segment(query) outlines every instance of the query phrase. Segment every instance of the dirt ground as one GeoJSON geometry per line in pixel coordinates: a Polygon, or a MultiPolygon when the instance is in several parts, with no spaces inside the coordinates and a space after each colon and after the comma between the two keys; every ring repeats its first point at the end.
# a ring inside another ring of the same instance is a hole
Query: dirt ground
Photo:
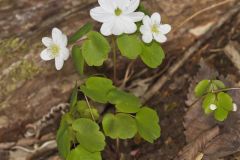
{"type": "MultiPolygon", "coordinates": [[[[49,121],[42,124],[39,138],[28,135],[34,131],[30,130],[31,126],[38,126],[38,122],[54,108],[65,105],[69,100],[71,90],[76,80],[83,82],[84,76],[80,77],[73,68],[71,60],[67,62],[62,72],[56,72],[52,64],[42,62],[38,56],[42,48],[40,39],[44,36],[49,34],[52,27],[57,26],[70,35],[86,22],[91,20],[89,16],[89,9],[96,5],[96,0],[48,0],[44,1],[32,0],[20,0],[16,1],[0,0],[0,107],[0,160],[59,160],[55,143],[43,149],[32,152],[22,150],[19,146],[23,146],[29,150],[34,150],[34,146],[39,146],[54,139],[61,114],[57,111],[49,121]]],[[[145,93],[161,79],[179,61],[192,46],[203,40],[212,28],[235,8],[237,11],[226,19],[222,26],[213,31],[209,36],[185,62],[171,75],[167,79],[166,83],[145,103],[157,110],[160,118],[161,136],[153,145],[142,141],[139,145],[131,141],[122,141],[120,147],[125,160],[164,160],[181,159],[180,153],[189,142],[185,131],[189,129],[184,126],[185,117],[189,110],[189,106],[184,103],[188,100],[189,88],[200,67],[200,60],[224,77],[230,76],[232,81],[239,86],[239,70],[223,48],[232,42],[236,42],[240,47],[240,5],[238,0],[233,0],[196,16],[180,26],[187,18],[207,7],[217,4],[224,0],[147,0],[142,1],[150,12],[160,12],[164,22],[173,25],[173,30],[169,35],[169,41],[163,45],[166,55],[164,63],[158,69],[149,69],[138,59],[134,64],[133,70],[134,76],[126,85],[126,89],[137,93],[141,92],[145,93]],[[159,75],[147,83],[134,89],[129,87],[134,83],[156,75],[159,75]],[[144,71],[140,76],[139,71],[144,71]]],[[[223,143],[222,145],[231,146],[223,157],[211,158],[207,152],[203,159],[209,159],[240,160],[240,132],[232,134],[232,137],[236,136],[239,140],[227,145],[223,143]]],[[[87,68],[87,74],[102,73],[112,78],[111,62],[107,62],[102,68],[87,68]]],[[[118,72],[120,81],[125,76],[126,67],[130,62],[124,58],[118,56],[118,72]]],[[[114,143],[108,140],[113,145],[108,146],[103,154],[104,160],[115,160],[113,151],[114,143]]],[[[100,24],[94,23],[97,30],[100,24]]],[[[204,152],[204,146],[199,152],[204,152]]],[[[236,124],[240,119],[235,119],[236,124]]],[[[216,153],[210,154],[216,157],[216,153]]],[[[220,153],[223,150],[216,150],[220,153]]]]}

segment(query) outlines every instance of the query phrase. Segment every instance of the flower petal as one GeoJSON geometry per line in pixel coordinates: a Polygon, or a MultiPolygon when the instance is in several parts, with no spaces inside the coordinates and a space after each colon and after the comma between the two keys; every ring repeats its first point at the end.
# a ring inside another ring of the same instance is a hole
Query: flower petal
{"type": "Polygon", "coordinates": [[[122,16],[121,19],[123,25],[121,27],[123,28],[123,32],[127,34],[130,34],[136,32],[137,28],[136,24],[128,17],[126,16],[122,16]]]}
{"type": "Polygon", "coordinates": [[[113,21],[108,21],[110,22],[104,22],[101,27],[100,31],[104,36],[108,36],[112,34],[113,21]]]}
{"type": "Polygon", "coordinates": [[[42,39],[42,43],[47,47],[49,47],[53,42],[53,40],[51,38],[47,37],[43,37],[42,39]]]}
{"type": "Polygon", "coordinates": [[[111,13],[107,12],[102,8],[100,7],[96,7],[90,10],[90,16],[95,20],[99,22],[107,22],[113,19],[114,15],[111,13]]]}
{"type": "Polygon", "coordinates": [[[116,5],[115,7],[118,7],[124,11],[126,11],[128,7],[130,4],[130,0],[114,0],[114,1],[116,5]]]}
{"type": "Polygon", "coordinates": [[[126,13],[131,13],[135,11],[138,7],[140,3],[140,0],[130,0],[130,2],[126,10],[126,13]]]}
{"type": "Polygon", "coordinates": [[[156,12],[152,14],[151,19],[152,23],[155,24],[160,24],[161,22],[161,17],[159,13],[156,12]]]}
{"type": "Polygon", "coordinates": [[[107,12],[113,13],[115,8],[115,5],[112,0],[98,0],[99,5],[103,8],[101,9],[103,9],[107,12]]]}
{"type": "Polygon", "coordinates": [[[160,43],[163,43],[167,41],[167,37],[165,35],[161,34],[153,34],[155,40],[160,43]]]}
{"type": "Polygon", "coordinates": [[[65,47],[63,47],[62,49],[61,47],[60,53],[64,60],[66,61],[69,57],[70,53],[69,54],[69,49],[65,47]]]}
{"type": "Polygon", "coordinates": [[[54,43],[61,44],[62,42],[62,31],[61,30],[57,28],[53,28],[52,31],[52,38],[54,43]]]}
{"type": "Polygon", "coordinates": [[[128,13],[128,17],[132,19],[134,21],[132,22],[137,22],[142,20],[144,16],[144,13],[140,12],[134,12],[129,14],[128,13]]]}
{"type": "Polygon", "coordinates": [[[55,59],[55,66],[57,70],[61,70],[63,66],[64,62],[64,58],[63,60],[62,56],[57,56],[55,59]]]}
{"type": "Polygon", "coordinates": [[[61,44],[64,46],[67,46],[68,40],[66,35],[64,34],[62,34],[62,40],[61,44]]]}
{"type": "Polygon", "coordinates": [[[40,54],[41,59],[45,61],[48,61],[54,59],[54,58],[48,50],[49,49],[44,49],[40,54]]]}
{"type": "Polygon", "coordinates": [[[141,33],[143,34],[147,34],[147,33],[151,34],[152,32],[151,33],[151,28],[149,26],[145,25],[141,25],[140,30],[141,33]]]}
{"type": "Polygon", "coordinates": [[[168,24],[162,24],[164,25],[160,25],[159,28],[159,29],[162,34],[166,34],[171,31],[171,26],[168,24]]]}
{"type": "Polygon", "coordinates": [[[153,38],[152,34],[148,33],[149,34],[143,34],[142,36],[142,40],[146,43],[151,43],[153,38]]]}
{"type": "Polygon", "coordinates": [[[150,17],[146,15],[147,16],[144,16],[143,20],[143,24],[150,27],[151,25],[151,21],[150,17]]]}
{"type": "Polygon", "coordinates": [[[116,35],[121,35],[124,31],[124,24],[125,26],[124,22],[123,22],[121,17],[117,17],[119,18],[116,18],[113,24],[112,31],[113,34],[116,35]]]}

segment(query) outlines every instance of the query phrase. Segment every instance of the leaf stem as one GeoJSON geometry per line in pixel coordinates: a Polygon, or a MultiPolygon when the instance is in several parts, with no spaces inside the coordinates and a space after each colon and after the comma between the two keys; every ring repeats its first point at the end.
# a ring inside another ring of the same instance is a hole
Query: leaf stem
{"type": "Polygon", "coordinates": [[[216,90],[213,90],[212,93],[216,93],[221,92],[235,90],[240,90],[240,87],[235,87],[231,88],[228,88],[216,90]]]}
{"type": "Polygon", "coordinates": [[[121,159],[120,158],[119,149],[119,138],[117,138],[116,141],[116,152],[117,160],[121,159]]]}
{"type": "Polygon", "coordinates": [[[226,91],[239,90],[240,90],[240,87],[234,87],[232,88],[226,88],[217,90],[213,90],[209,92],[207,92],[192,103],[189,107],[192,107],[194,105],[203,98],[209,93],[217,93],[226,91]]]}
{"type": "Polygon", "coordinates": [[[117,58],[116,47],[116,43],[114,37],[112,37],[112,41],[113,53],[113,80],[116,84],[117,80],[117,67],[116,69],[117,65],[116,67],[117,63],[117,58]]]}
{"type": "Polygon", "coordinates": [[[92,112],[92,108],[91,108],[90,104],[86,95],[84,95],[86,101],[90,111],[91,116],[94,122],[96,122],[94,116],[92,112]]]}

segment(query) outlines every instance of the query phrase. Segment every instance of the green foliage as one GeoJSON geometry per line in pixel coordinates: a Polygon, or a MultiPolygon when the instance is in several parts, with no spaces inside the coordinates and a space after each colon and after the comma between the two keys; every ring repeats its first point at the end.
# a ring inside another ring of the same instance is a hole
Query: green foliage
{"type": "Polygon", "coordinates": [[[91,23],[87,23],[83,26],[69,38],[69,44],[70,44],[74,43],[85,35],[93,29],[93,25],[91,23]]]}
{"type": "Polygon", "coordinates": [[[120,36],[117,39],[117,44],[120,51],[122,55],[130,59],[136,59],[138,56],[142,51],[141,43],[137,36],[138,35],[128,35],[124,34],[120,36]]]}
{"type": "Polygon", "coordinates": [[[102,160],[100,152],[90,152],[86,150],[80,145],[79,144],[76,148],[71,151],[67,158],[67,160],[102,160]]]}
{"type": "Polygon", "coordinates": [[[109,114],[105,115],[102,122],[103,128],[105,135],[110,137],[114,139],[118,138],[120,139],[124,139],[133,138],[137,132],[137,128],[135,120],[130,115],[122,113],[115,114],[117,115],[109,114]]]}
{"type": "Polygon", "coordinates": [[[221,81],[219,80],[214,80],[211,82],[217,86],[217,88],[221,89],[226,88],[225,84],[221,81]]]}
{"type": "Polygon", "coordinates": [[[127,93],[118,89],[113,89],[108,93],[107,98],[109,102],[116,105],[117,111],[127,113],[135,113],[140,109],[141,105],[140,100],[135,96],[129,93],[127,93]]]}
{"type": "Polygon", "coordinates": [[[80,118],[80,119],[75,120],[72,125],[73,130],[76,132],[76,137],[81,146],[87,150],[91,152],[94,152],[101,151],[104,149],[105,145],[105,138],[102,132],[99,131],[100,128],[99,127],[97,123],[92,121],[92,120],[84,118],[80,118]]]}
{"type": "Polygon", "coordinates": [[[148,44],[142,43],[142,54],[141,52],[140,56],[142,60],[148,67],[153,68],[157,68],[162,62],[165,57],[164,51],[163,50],[159,44],[160,43],[154,42],[150,43],[152,44],[148,44]]]}
{"type": "Polygon", "coordinates": [[[75,106],[77,102],[78,90],[77,84],[76,84],[72,92],[70,100],[70,111],[72,112],[74,110],[74,106],[75,106]]]}
{"type": "Polygon", "coordinates": [[[227,118],[228,114],[228,111],[223,108],[219,107],[218,107],[214,113],[214,115],[215,119],[219,121],[223,121],[227,118]]]}
{"type": "MultiPolygon", "coordinates": [[[[61,123],[57,135],[57,143],[60,155],[65,159],[70,160],[102,160],[100,151],[104,150],[105,144],[105,135],[113,139],[130,139],[137,135],[141,136],[145,140],[151,143],[155,140],[160,137],[161,130],[159,124],[159,120],[157,112],[147,107],[141,107],[142,105],[139,98],[130,93],[126,92],[115,87],[110,79],[95,76],[88,78],[84,84],[80,85],[80,90],[85,96],[89,97],[92,101],[105,104],[108,103],[112,104],[115,108],[115,114],[109,113],[103,116],[102,124],[103,134],[98,124],[94,121],[99,119],[99,111],[84,100],[78,100],[81,96],[78,97],[79,87],[77,84],[73,90],[70,101],[70,111],[62,117],[61,123]]],[[[72,46],[72,56],[75,68],[80,75],[82,75],[84,71],[84,66],[85,62],[89,66],[101,66],[107,58],[111,50],[111,48],[106,38],[99,33],[92,30],[93,26],[91,23],[87,23],[69,38],[69,44],[73,44],[86,35],[88,39],[83,42],[81,47],[78,43],[72,46]]],[[[164,52],[159,43],[153,42],[150,44],[145,44],[139,40],[138,32],[137,34],[128,35],[124,34],[117,37],[117,45],[121,55],[130,59],[136,59],[140,54],[140,57],[145,64],[151,68],[155,68],[159,66],[165,57],[164,52]]],[[[138,11],[146,11],[143,5],[139,5],[138,11]]],[[[222,86],[222,83],[216,81],[216,86],[222,86]]]]}
{"type": "Polygon", "coordinates": [[[93,116],[95,120],[98,120],[99,116],[98,110],[96,109],[92,106],[91,105],[91,109],[89,108],[86,102],[87,101],[78,101],[76,105],[76,109],[78,112],[80,117],[83,118],[87,118],[91,119],[92,117],[93,116]]]}
{"type": "Polygon", "coordinates": [[[79,46],[75,45],[74,45],[72,49],[72,56],[74,65],[79,74],[82,75],[84,71],[84,60],[81,49],[79,46]]]}
{"type": "Polygon", "coordinates": [[[218,93],[217,97],[218,101],[218,105],[219,107],[224,109],[228,111],[232,111],[233,109],[233,101],[231,97],[231,96],[226,93],[222,92],[221,92],[219,93],[218,93]]]}
{"type": "Polygon", "coordinates": [[[138,11],[142,12],[146,15],[149,15],[149,13],[146,9],[144,5],[141,3],[140,4],[137,10],[138,11]]]}
{"type": "Polygon", "coordinates": [[[136,120],[138,131],[141,137],[147,141],[151,143],[153,143],[153,141],[160,137],[160,132],[161,130],[159,124],[159,119],[157,114],[156,111],[153,110],[147,107],[143,107],[136,115],[136,120]]]}
{"type": "Polygon", "coordinates": [[[86,62],[89,66],[101,66],[106,59],[108,58],[108,54],[110,51],[110,46],[108,42],[105,38],[105,37],[101,35],[101,34],[97,32],[92,31],[88,33],[88,40],[86,40],[83,44],[82,49],[82,53],[84,58],[86,62]]]}
{"type": "Polygon", "coordinates": [[[209,80],[203,80],[199,82],[195,88],[195,90],[194,91],[196,96],[199,97],[203,96],[208,90],[209,86],[210,86],[210,82],[212,81],[209,80]]]}
{"type": "Polygon", "coordinates": [[[56,138],[58,148],[60,156],[64,158],[68,157],[67,156],[70,152],[71,145],[71,141],[73,140],[71,129],[69,126],[68,121],[68,116],[66,115],[62,117],[60,128],[58,130],[56,138]]]}
{"type": "Polygon", "coordinates": [[[212,93],[208,93],[204,99],[203,102],[202,106],[206,115],[207,114],[214,112],[209,108],[211,104],[213,104],[217,105],[216,102],[217,104],[216,95],[212,93]]]}
{"type": "Polygon", "coordinates": [[[97,102],[102,103],[106,103],[108,99],[107,100],[107,95],[110,90],[114,88],[113,84],[112,86],[112,81],[106,78],[98,77],[91,77],[89,78],[88,78],[85,84],[86,85],[81,85],[81,90],[84,94],[92,99],[97,102]]]}
{"type": "Polygon", "coordinates": [[[216,120],[220,121],[224,121],[227,117],[229,113],[229,112],[233,110],[233,102],[232,97],[228,94],[222,91],[227,88],[226,87],[224,83],[222,81],[218,80],[203,80],[199,82],[195,88],[195,95],[199,97],[203,97],[202,107],[203,107],[205,114],[215,113],[214,114],[214,116],[216,120]],[[213,108],[209,107],[212,106],[213,108]]]}

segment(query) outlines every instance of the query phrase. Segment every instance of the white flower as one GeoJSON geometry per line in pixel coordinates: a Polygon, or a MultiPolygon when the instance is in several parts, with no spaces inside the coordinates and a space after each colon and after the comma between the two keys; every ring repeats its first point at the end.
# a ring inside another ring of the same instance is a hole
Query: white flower
{"type": "Polygon", "coordinates": [[[236,112],[237,110],[237,106],[234,102],[233,105],[233,110],[232,111],[236,112]]]}
{"type": "Polygon", "coordinates": [[[62,31],[57,28],[53,28],[52,31],[52,38],[47,37],[43,37],[42,40],[42,42],[47,48],[42,51],[40,55],[41,59],[45,60],[43,61],[48,61],[54,59],[55,59],[55,66],[57,70],[59,70],[63,67],[64,61],[66,61],[69,57],[69,51],[67,47],[67,37],[66,35],[62,33],[62,31]]]}
{"type": "Polygon", "coordinates": [[[142,40],[146,43],[151,43],[154,38],[157,42],[162,43],[167,41],[167,37],[164,35],[171,31],[171,26],[168,24],[161,24],[161,17],[159,13],[153,13],[151,17],[151,19],[149,16],[145,16],[143,19],[143,24],[140,28],[140,32],[142,33],[142,40]]]}
{"type": "Polygon", "coordinates": [[[217,109],[217,106],[214,104],[212,104],[208,107],[213,111],[217,109]]]}
{"type": "Polygon", "coordinates": [[[129,34],[134,33],[137,29],[135,22],[141,21],[144,16],[144,13],[140,12],[133,12],[138,8],[140,1],[141,0],[98,0],[98,2],[100,6],[94,8],[90,10],[90,14],[93,19],[99,22],[103,23],[100,30],[101,33],[106,36],[112,35],[120,35],[123,33],[129,34]]]}

